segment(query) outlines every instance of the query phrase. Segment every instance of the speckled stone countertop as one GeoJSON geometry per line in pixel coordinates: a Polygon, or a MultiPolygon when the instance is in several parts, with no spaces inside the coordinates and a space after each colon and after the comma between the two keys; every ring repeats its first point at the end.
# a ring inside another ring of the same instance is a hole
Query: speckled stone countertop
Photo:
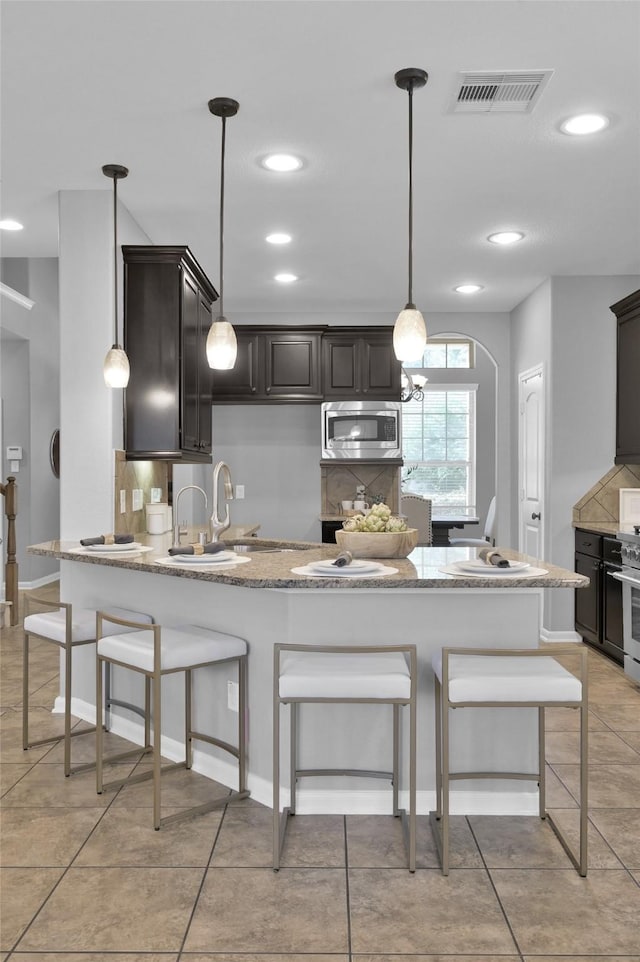
{"type": "Polygon", "coordinates": [[[610,523],[604,522],[587,522],[575,521],[571,524],[573,528],[582,530],[611,537],[616,536],[621,527],[620,522],[614,522],[610,523]]]}
{"type": "Polygon", "coordinates": [[[281,589],[399,589],[432,588],[445,589],[586,587],[590,580],[576,573],[502,548],[501,553],[510,560],[527,561],[534,567],[546,569],[547,573],[528,577],[491,575],[483,576],[444,573],[439,569],[454,562],[477,558],[477,549],[465,547],[417,547],[408,558],[379,559],[384,565],[397,569],[397,573],[379,577],[331,576],[309,576],[291,571],[315,561],[335,558],[338,552],[336,545],[251,538],[238,539],[236,543],[263,550],[250,551],[242,556],[250,558],[250,562],[221,568],[167,567],[157,562],[166,556],[171,543],[171,534],[154,536],[146,535],[136,536],[139,543],[154,550],[130,556],[82,553],[78,542],[52,541],[28,547],[30,553],[86,564],[113,566],[156,575],[228,584],[252,588],[281,589]]]}

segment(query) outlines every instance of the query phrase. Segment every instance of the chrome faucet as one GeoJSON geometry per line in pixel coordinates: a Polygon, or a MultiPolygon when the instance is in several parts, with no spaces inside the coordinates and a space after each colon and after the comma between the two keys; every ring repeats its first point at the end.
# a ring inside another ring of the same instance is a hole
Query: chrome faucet
{"type": "Polygon", "coordinates": [[[174,537],[174,545],[179,545],[181,542],[181,536],[187,534],[187,528],[180,525],[178,509],[180,497],[184,491],[192,489],[200,491],[204,497],[205,507],[206,509],[208,506],[208,502],[207,495],[203,488],[196,485],[188,485],[181,488],[176,496],[174,508],[175,514],[174,537]]]}
{"type": "Polygon", "coordinates": [[[211,526],[211,541],[215,542],[220,540],[220,535],[230,527],[229,505],[225,503],[225,516],[223,520],[220,519],[219,512],[218,490],[220,473],[223,472],[224,486],[224,497],[226,502],[233,500],[233,488],[230,470],[227,464],[222,461],[218,461],[214,467],[213,474],[213,492],[211,526]]]}

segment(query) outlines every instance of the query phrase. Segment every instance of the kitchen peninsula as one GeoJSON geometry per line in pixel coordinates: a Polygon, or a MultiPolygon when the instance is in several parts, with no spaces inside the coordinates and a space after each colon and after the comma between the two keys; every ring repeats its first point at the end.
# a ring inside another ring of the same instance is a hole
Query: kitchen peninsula
{"type": "MultiPolygon", "coordinates": [[[[454,562],[476,558],[475,548],[418,548],[406,559],[386,559],[384,563],[395,573],[372,577],[310,576],[292,571],[313,561],[336,558],[336,546],[246,538],[245,562],[228,567],[171,567],[164,564],[171,536],[164,539],[141,537],[140,541],[153,550],[127,557],[83,552],[76,542],[50,542],[30,547],[31,553],[56,557],[61,561],[61,597],[78,605],[97,608],[116,605],[148,612],[162,626],[193,622],[245,637],[249,646],[249,787],[255,800],[271,805],[271,708],[273,643],[387,644],[416,642],[419,662],[418,725],[418,810],[425,813],[434,803],[433,680],[430,657],[439,645],[534,647],[538,645],[542,588],[583,588],[589,580],[573,572],[504,550],[506,557],[546,569],[540,576],[450,575],[440,569],[454,562]]],[[[310,706],[301,714],[301,756],[311,767],[322,766],[322,744],[330,742],[332,765],[355,767],[354,744],[367,768],[386,767],[390,754],[390,726],[383,706],[310,706]],[[346,745],[341,732],[353,729],[356,736],[346,745]]],[[[479,757],[489,771],[515,764],[522,770],[535,770],[535,709],[482,709],[482,714],[469,710],[456,719],[453,747],[457,768],[478,768],[479,757]]],[[[362,791],[362,780],[324,779],[300,791],[300,812],[387,812],[388,788],[362,791]]],[[[230,672],[204,668],[194,678],[195,723],[203,731],[214,724],[219,737],[233,739],[235,718],[226,703],[230,672]]],[[[527,814],[536,810],[535,786],[528,782],[504,783],[475,781],[464,802],[465,810],[527,814]]],[[[169,758],[182,758],[183,687],[174,677],[167,677],[163,716],[163,754],[169,758]]],[[[95,666],[91,648],[75,651],[73,713],[89,720],[95,716],[95,666]]],[[[235,771],[206,747],[195,755],[193,768],[228,785],[234,785],[235,771]]],[[[142,695],[130,673],[116,669],[113,686],[117,697],[136,702],[142,695]]],[[[142,730],[125,715],[115,715],[112,730],[140,742],[142,730]]]]}

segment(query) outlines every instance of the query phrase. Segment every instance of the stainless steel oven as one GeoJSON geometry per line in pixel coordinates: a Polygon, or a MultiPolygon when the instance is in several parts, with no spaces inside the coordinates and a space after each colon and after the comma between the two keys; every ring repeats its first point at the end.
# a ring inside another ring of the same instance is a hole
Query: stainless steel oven
{"type": "Polygon", "coordinates": [[[401,433],[401,402],[391,401],[338,401],[322,403],[322,459],[333,460],[379,460],[402,459],[401,433]]]}
{"type": "Polygon", "coordinates": [[[617,537],[621,543],[621,553],[622,567],[620,571],[615,572],[611,575],[622,583],[624,654],[624,669],[628,675],[640,684],[640,525],[635,525],[626,530],[618,532],[617,537]]]}

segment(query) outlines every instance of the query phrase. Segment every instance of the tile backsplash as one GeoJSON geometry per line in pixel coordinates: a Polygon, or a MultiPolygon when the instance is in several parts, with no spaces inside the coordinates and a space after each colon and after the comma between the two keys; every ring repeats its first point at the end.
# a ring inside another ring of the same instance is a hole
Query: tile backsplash
{"type": "Polygon", "coordinates": [[[169,486],[172,474],[172,467],[169,462],[159,461],[125,461],[125,451],[116,450],[114,468],[114,534],[146,532],[146,518],[145,505],[151,501],[151,488],[159,488],[161,492],[160,501],[167,502],[169,486]],[[134,491],[142,491],[142,507],[134,511],[134,491]],[[120,498],[123,490],[126,508],[123,514],[120,509],[120,498]]]}
{"type": "Polygon", "coordinates": [[[595,484],[573,507],[573,522],[611,523],[619,521],[619,492],[621,488],[640,488],[640,465],[616,465],[595,484]]]}
{"type": "Polygon", "coordinates": [[[357,486],[364,485],[365,491],[365,500],[370,503],[381,501],[387,504],[395,514],[399,511],[400,467],[379,463],[359,464],[347,463],[349,464],[321,465],[322,515],[342,515],[341,500],[355,500],[357,486]]]}

